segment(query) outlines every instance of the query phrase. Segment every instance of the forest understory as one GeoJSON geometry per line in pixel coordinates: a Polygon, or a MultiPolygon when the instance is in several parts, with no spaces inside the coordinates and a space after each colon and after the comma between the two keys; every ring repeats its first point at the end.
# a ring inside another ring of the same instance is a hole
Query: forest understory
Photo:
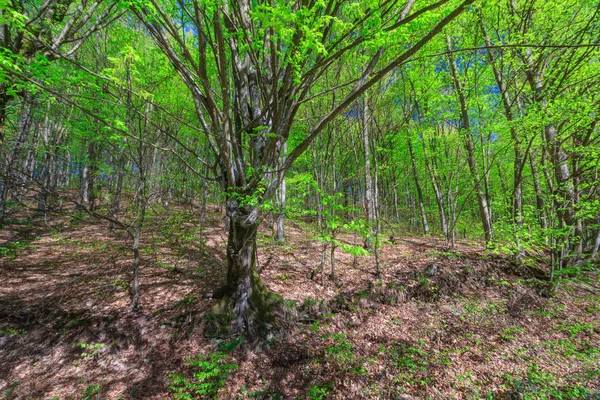
{"type": "MultiPolygon", "coordinates": [[[[258,264],[263,284],[284,298],[285,312],[278,316],[279,328],[268,340],[251,343],[240,338],[207,338],[203,316],[216,302],[205,295],[226,281],[226,237],[222,215],[215,206],[209,207],[205,228],[199,226],[200,209],[170,206],[168,210],[149,210],[141,245],[140,311],[131,311],[131,251],[125,233],[109,231],[106,221],[70,212],[37,216],[18,209],[8,215],[0,234],[0,390],[5,399],[155,399],[176,398],[186,384],[197,384],[199,398],[238,399],[365,399],[600,399],[600,271],[579,270],[561,275],[551,283],[543,265],[547,254],[531,255],[519,266],[508,257],[486,249],[480,240],[459,240],[451,252],[446,241],[433,237],[390,237],[379,251],[383,277],[377,280],[373,256],[355,256],[336,250],[336,280],[330,279],[328,262],[323,282],[320,272],[313,274],[321,259],[322,244],[314,239],[313,226],[300,220],[288,222],[286,243],[276,243],[270,224],[263,220],[258,236],[258,264]]],[[[352,244],[352,235],[340,240],[352,244]]]]}

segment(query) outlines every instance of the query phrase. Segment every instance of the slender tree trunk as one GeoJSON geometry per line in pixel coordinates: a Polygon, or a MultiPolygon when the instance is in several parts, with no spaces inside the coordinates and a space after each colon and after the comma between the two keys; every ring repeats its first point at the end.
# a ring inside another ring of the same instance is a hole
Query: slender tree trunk
{"type": "Polygon", "coordinates": [[[415,156],[410,135],[410,131],[411,130],[407,129],[407,142],[410,156],[411,160],[413,179],[414,179],[418,197],[419,207],[423,229],[425,234],[429,235],[430,233],[423,197],[422,189],[420,184],[416,162],[415,156]]]}
{"type": "Polygon", "coordinates": [[[440,185],[440,180],[438,176],[437,171],[432,164],[428,155],[427,146],[425,139],[426,138],[422,138],[422,142],[424,158],[426,169],[429,175],[430,180],[434,189],[435,196],[439,214],[440,218],[440,225],[442,233],[448,241],[450,239],[449,234],[449,225],[444,203],[444,197],[442,189],[440,185]]]}
{"type": "MultiPolygon", "coordinates": [[[[124,137],[117,164],[117,177],[112,209],[112,219],[117,221],[119,212],[120,212],[121,198],[125,169],[126,158],[125,155],[125,147],[127,144],[127,138],[124,137]]],[[[130,72],[130,63],[128,59],[125,63],[126,75],[128,89],[126,92],[126,119],[125,123],[128,128],[132,125],[131,95],[132,91],[132,82],[130,72]]],[[[111,222],[109,229],[112,231],[116,228],[115,222],[111,222]]]]}
{"type": "Polygon", "coordinates": [[[363,108],[362,133],[362,137],[364,154],[365,176],[365,194],[364,198],[366,218],[369,229],[369,233],[366,241],[365,242],[365,247],[370,250],[373,234],[373,225],[375,222],[375,216],[373,200],[373,184],[371,172],[370,147],[369,134],[370,113],[367,96],[365,94],[362,104],[363,108]]]}
{"type": "MultiPolygon", "coordinates": [[[[18,166],[21,156],[22,148],[29,134],[33,118],[33,100],[28,94],[23,101],[24,111],[18,120],[19,132],[12,150],[6,161],[6,167],[0,177],[0,222],[2,222],[5,216],[6,202],[11,186],[16,185],[17,177],[14,170],[18,170],[18,166]]],[[[0,125],[0,129],[2,129],[3,125],[0,125]]]]}
{"type": "Polygon", "coordinates": [[[393,168],[392,171],[392,185],[391,189],[393,194],[394,217],[395,216],[396,223],[400,223],[399,207],[398,203],[398,199],[397,186],[398,186],[395,168],[393,168]]]}
{"type": "MultiPolygon", "coordinates": [[[[125,150],[123,147],[120,151],[117,167],[117,177],[115,190],[112,208],[112,218],[117,221],[120,210],[121,199],[125,170],[125,160],[126,162],[125,154],[125,150]]],[[[115,230],[116,226],[114,222],[111,222],[110,227],[110,231],[115,230]]]]}
{"type": "MultiPolygon", "coordinates": [[[[322,165],[318,161],[317,146],[315,141],[312,148],[313,162],[313,167],[314,171],[315,179],[317,183],[317,189],[315,194],[317,209],[317,225],[319,230],[323,229],[323,207],[321,199],[321,194],[323,186],[322,181],[322,165]]],[[[321,140],[321,137],[318,139],[321,140]]]]}
{"type": "Polygon", "coordinates": [[[152,165],[146,170],[145,154],[146,150],[145,145],[140,144],[138,160],[138,172],[139,176],[138,189],[135,197],[136,199],[137,211],[134,226],[132,250],[134,257],[132,264],[133,274],[132,295],[132,310],[139,310],[140,288],[140,254],[139,249],[147,203],[147,176],[152,165]]]}
{"type": "MultiPolygon", "coordinates": [[[[501,95],[505,117],[508,123],[513,143],[514,154],[513,173],[512,219],[516,225],[515,236],[519,248],[518,253],[518,258],[522,257],[524,252],[519,237],[519,232],[523,225],[523,203],[522,172],[525,161],[523,153],[521,149],[521,140],[514,124],[514,117],[511,105],[511,100],[508,92],[508,88],[501,69],[497,64],[491,51],[492,50],[488,50],[488,54],[493,73],[501,95]]],[[[483,18],[481,14],[478,10],[480,24],[486,45],[490,47],[492,46],[487,30],[483,22],[483,18]]]]}
{"type": "Polygon", "coordinates": [[[532,174],[532,177],[536,199],[536,206],[538,213],[538,218],[541,228],[545,230],[547,229],[546,213],[543,194],[540,182],[534,154],[530,153],[529,156],[529,161],[532,174]]]}
{"type": "Polygon", "coordinates": [[[95,211],[97,200],[97,190],[96,186],[98,174],[97,155],[97,150],[98,144],[92,141],[88,148],[88,161],[89,165],[88,170],[88,192],[89,208],[91,211],[95,211]]]}
{"type": "MultiPolygon", "coordinates": [[[[449,58],[450,69],[454,86],[459,102],[460,112],[460,116],[462,124],[461,130],[467,153],[467,158],[469,166],[473,179],[479,207],[486,242],[492,241],[492,227],[491,210],[485,194],[481,184],[481,176],[478,169],[475,155],[475,151],[470,124],[466,99],[464,93],[453,56],[450,53],[449,58]]],[[[451,50],[451,39],[447,36],[448,49],[451,50]]]]}
{"type": "MultiPolygon", "coordinates": [[[[284,224],[285,215],[286,197],[286,182],[284,177],[281,181],[279,189],[279,202],[278,209],[279,211],[276,218],[277,232],[277,240],[282,243],[285,239],[284,224]]],[[[287,141],[283,146],[283,153],[282,157],[283,159],[282,164],[287,154],[287,141]]]]}
{"type": "Polygon", "coordinates": [[[330,262],[331,269],[331,273],[330,277],[332,281],[336,281],[335,262],[335,253],[336,245],[334,241],[332,240],[335,240],[335,232],[332,237],[331,247],[330,262]]]}
{"type": "MultiPolygon", "coordinates": [[[[132,310],[139,310],[140,288],[140,254],[139,250],[143,224],[145,218],[146,206],[145,190],[142,188],[138,196],[138,211],[136,216],[135,231],[134,229],[132,249],[134,257],[132,264],[133,274],[133,281],[132,290],[133,294],[132,299],[132,310]]],[[[145,186],[145,183],[141,183],[140,186],[145,186]]]]}
{"type": "Polygon", "coordinates": [[[89,199],[88,192],[88,166],[86,162],[85,164],[81,166],[80,171],[80,187],[79,192],[78,203],[81,207],[85,207],[88,203],[89,199]]]}
{"type": "Polygon", "coordinates": [[[380,260],[379,256],[380,236],[380,218],[379,214],[380,210],[379,197],[379,172],[377,156],[374,150],[374,165],[375,169],[374,174],[374,187],[375,191],[374,196],[374,206],[373,210],[376,223],[375,224],[375,237],[374,252],[376,267],[376,275],[377,279],[381,279],[382,275],[380,260]]]}

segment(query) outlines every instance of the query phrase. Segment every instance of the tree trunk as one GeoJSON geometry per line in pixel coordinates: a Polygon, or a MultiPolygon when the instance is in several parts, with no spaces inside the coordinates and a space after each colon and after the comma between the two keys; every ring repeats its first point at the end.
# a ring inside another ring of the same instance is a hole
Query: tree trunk
{"type": "Polygon", "coordinates": [[[368,236],[364,246],[370,250],[371,246],[373,234],[373,225],[375,222],[375,216],[373,200],[373,183],[371,173],[370,151],[369,144],[369,123],[370,119],[368,103],[368,99],[365,94],[363,101],[363,114],[362,137],[364,153],[365,177],[365,210],[366,218],[369,230],[368,236]]]}
{"type": "Polygon", "coordinates": [[[450,240],[449,233],[448,219],[444,203],[444,197],[442,189],[440,185],[440,181],[439,177],[435,168],[432,164],[428,155],[427,144],[424,137],[422,137],[423,152],[426,169],[433,187],[440,217],[440,224],[442,233],[446,239],[446,240],[450,240]]]}
{"type": "MultiPolygon", "coordinates": [[[[317,212],[317,225],[319,230],[323,229],[323,207],[321,199],[322,187],[323,189],[322,180],[322,167],[319,161],[317,151],[317,143],[315,140],[312,147],[313,163],[313,167],[315,178],[317,185],[315,197],[316,198],[317,212]]],[[[321,140],[321,137],[318,139],[321,140]]]]}
{"type": "MultiPolygon", "coordinates": [[[[553,122],[549,121],[544,127],[543,133],[544,139],[549,150],[557,187],[553,191],[554,206],[556,210],[560,226],[563,229],[568,227],[575,229],[574,190],[571,173],[568,163],[568,156],[564,148],[556,126],[553,122]]],[[[529,83],[534,93],[535,100],[539,103],[542,110],[548,111],[548,100],[542,75],[535,63],[530,49],[527,49],[523,58],[525,64],[526,64],[529,83]]],[[[567,235],[562,244],[566,248],[561,250],[561,255],[556,255],[558,264],[561,266],[565,260],[565,254],[570,252],[568,240],[571,235],[567,235]]]]}
{"type": "MultiPolygon", "coordinates": [[[[2,222],[5,214],[6,202],[10,187],[16,184],[16,176],[15,172],[18,168],[22,148],[29,133],[32,123],[32,116],[33,100],[30,96],[26,96],[23,101],[24,103],[24,112],[19,119],[19,132],[16,141],[7,161],[6,167],[3,174],[0,174],[0,222],[2,222]]],[[[2,125],[0,125],[0,129],[2,129],[2,125]]]]}
{"type": "MultiPolygon", "coordinates": [[[[125,167],[125,151],[123,147],[120,153],[117,168],[117,178],[115,191],[112,210],[112,217],[114,220],[118,220],[118,215],[120,211],[121,197],[124,177],[125,167]]],[[[110,226],[110,230],[114,230],[116,227],[115,222],[111,222],[110,226]]]]}
{"type": "Polygon", "coordinates": [[[546,212],[544,202],[543,194],[540,182],[534,154],[530,153],[529,156],[530,165],[536,198],[536,206],[538,214],[538,218],[540,226],[543,230],[547,230],[547,225],[546,212]]]}
{"type": "MultiPolygon", "coordinates": [[[[231,327],[233,333],[240,334],[247,333],[251,338],[264,337],[273,327],[276,321],[272,311],[272,305],[280,300],[279,296],[267,290],[261,281],[256,266],[257,256],[256,237],[259,224],[256,209],[248,206],[241,206],[236,199],[229,198],[227,204],[227,212],[230,222],[230,227],[228,235],[227,258],[228,267],[227,276],[227,282],[224,288],[219,290],[216,297],[224,297],[212,310],[212,314],[224,316],[233,323],[231,327]]],[[[219,327],[220,332],[224,327],[219,327]]]]}
{"type": "MultiPolygon", "coordinates": [[[[481,177],[477,165],[475,154],[475,150],[470,126],[470,122],[466,100],[454,59],[450,53],[449,61],[453,84],[459,101],[460,115],[462,126],[460,130],[463,134],[463,138],[468,155],[467,160],[473,179],[479,207],[486,242],[492,241],[492,223],[490,207],[481,184],[481,177]]],[[[451,39],[447,36],[448,49],[451,50],[451,39]]]]}
{"type": "Polygon", "coordinates": [[[88,161],[89,165],[88,172],[88,188],[89,210],[94,211],[96,207],[97,192],[96,183],[98,173],[97,154],[97,143],[91,142],[88,148],[88,161]]]}
{"type": "Polygon", "coordinates": [[[407,129],[407,142],[411,160],[412,169],[413,177],[415,184],[418,196],[419,207],[423,229],[425,234],[429,236],[430,232],[425,209],[422,190],[419,179],[416,162],[415,156],[410,135],[410,130],[407,129]]]}
{"type": "Polygon", "coordinates": [[[379,192],[379,174],[378,161],[376,156],[374,157],[375,175],[375,180],[374,185],[375,189],[374,200],[374,216],[376,221],[375,226],[375,239],[374,252],[376,268],[376,276],[378,280],[382,277],[382,273],[380,259],[379,255],[380,237],[380,215],[379,192]]]}
{"type": "MultiPolygon", "coordinates": [[[[278,213],[276,217],[277,235],[277,241],[282,242],[285,240],[284,223],[285,216],[286,196],[286,182],[284,177],[281,181],[279,189],[279,196],[278,213]]],[[[287,142],[283,146],[283,153],[282,157],[284,161],[287,154],[287,142]]]]}
{"type": "Polygon", "coordinates": [[[332,236],[331,249],[330,261],[331,267],[331,273],[330,277],[332,281],[336,281],[335,262],[335,253],[336,245],[334,241],[333,240],[335,240],[335,233],[333,237],[332,236]]]}
{"type": "Polygon", "coordinates": [[[88,191],[88,165],[86,161],[83,166],[80,167],[80,187],[79,191],[77,207],[80,209],[85,208],[87,205],[89,200],[88,191]]]}
{"type": "MultiPolygon", "coordinates": [[[[504,76],[501,69],[497,64],[491,50],[488,50],[488,54],[493,73],[501,95],[505,117],[508,123],[513,143],[514,152],[513,175],[512,219],[516,226],[515,233],[515,239],[518,244],[518,252],[517,257],[520,259],[525,254],[520,241],[519,232],[523,225],[523,200],[522,177],[523,165],[525,161],[521,148],[521,141],[519,135],[513,122],[514,118],[507,86],[504,76]]],[[[480,24],[486,45],[490,47],[492,46],[487,30],[483,22],[483,17],[478,10],[480,24]]]]}
{"type": "MultiPolygon", "coordinates": [[[[138,203],[138,212],[136,218],[135,230],[133,236],[133,241],[132,248],[134,259],[132,263],[133,275],[132,294],[133,292],[132,301],[132,310],[139,310],[140,286],[139,272],[140,262],[140,255],[139,248],[143,224],[145,216],[146,205],[145,191],[143,187],[140,194],[139,192],[138,203]]],[[[145,182],[140,185],[145,186],[145,182]]]]}

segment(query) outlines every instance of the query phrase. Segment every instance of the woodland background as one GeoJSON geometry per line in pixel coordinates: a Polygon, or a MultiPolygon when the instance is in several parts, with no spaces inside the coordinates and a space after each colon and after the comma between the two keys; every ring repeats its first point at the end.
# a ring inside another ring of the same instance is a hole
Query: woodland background
{"type": "Polygon", "coordinates": [[[6,398],[379,398],[600,398],[599,250],[600,246],[600,2],[587,0],[427,1],[210,1],[0,0],[0,385],[6,398]]]}

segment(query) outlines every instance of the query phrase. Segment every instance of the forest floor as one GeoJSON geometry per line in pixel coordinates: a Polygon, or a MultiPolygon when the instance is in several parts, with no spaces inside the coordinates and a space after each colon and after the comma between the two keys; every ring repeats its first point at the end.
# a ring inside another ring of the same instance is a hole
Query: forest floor
{"type": "Polygon", "coordinates": [[[280,331],[268,341],[259,344],[222,342],[204,337],[202,316],[216,301],[202,296],[225,282],[225,235],[220,214],[211,208],[204,231],[199,226],[199,211],[180,208],[175,212],[150,212],[143,235],[141,281],[141,312],[130,311],[131,253],[127,236],[121,232],[110,233],[107,224],[86,216],[58,215],[36,218],[22,212],[8,216],[7,224],[0,231],[0,393],[4,398],[85,399],[172,399],[175,389],[184,387],[183,378],[195,372],[204,385],[195,385],[201,398],[332,399],[518,399],[527,398],[600,399],[600,276],[598,271],[576,271],[551,286],[541,265],[516,266],[508,258],[490,252],[475,240],[460,241],[452,252],[444,241],[431,237],[402,237],[383,245],[380,251],[383,279],[376,280],[373,256],[355,258],[336,249],[336,280],[307,277],[320,264],[322,248],[308,224],[287,222],[288,239],[285,244],[273,244],[271,228],[264,226],[259,235],[259,263],[263,280],[269,289],[282,295],[289,307],[280,331]],[[196,356],[194,367],[185,361],[196,356]]]}

